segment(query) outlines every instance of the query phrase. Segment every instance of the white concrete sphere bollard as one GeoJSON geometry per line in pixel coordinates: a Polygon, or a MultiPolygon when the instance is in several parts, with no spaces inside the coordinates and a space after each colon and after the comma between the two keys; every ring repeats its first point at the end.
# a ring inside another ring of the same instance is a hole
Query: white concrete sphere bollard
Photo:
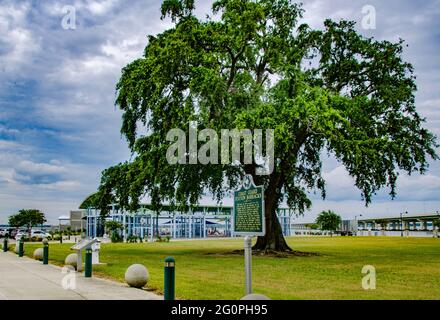
{"type": "Polygon", "coordinates": [[[239,299],[242,300],[271,300],[270,298],[264,295],[260,294],[249,294],[239,299]]]}
{"type": "Polygon", "coordinates": [[[137,288],[142,288],[148,282],[149,278],[149,273],[147,269],[144,265],[138,264],[132,264],[126,271],[125,276],[125,280],[129,286],[137,288]]]}
{"type": "Polygon", "coordinates": [[[76,270],[77,266],[77,254],[75,253],[71,253],[73,254],[69,254],[65,259],[65,265],[69,265],[74,267],[76,270]]]}
{"type": "Polygon", "coordinates": [[[34,251],[33,255],[34,259],[39,260],[43,260],[43,248],[38,248],[34,251]]]}

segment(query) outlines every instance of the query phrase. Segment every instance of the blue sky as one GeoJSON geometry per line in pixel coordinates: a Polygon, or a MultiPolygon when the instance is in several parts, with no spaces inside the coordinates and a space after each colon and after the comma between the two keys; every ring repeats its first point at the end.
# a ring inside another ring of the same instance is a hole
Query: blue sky
{"type": "MultiPolygon", "coordinates": [[[[170,20],[160,21],[160,1],[144,0],[124,1],[120,0],[92,1],[79,0],[61,1],[30,1],[0,0],[0,223],[6,222],[8,216],[21,208],[37,208],[45,212],[50,222],[57,222],[57,217],[77,208],[84,197],[96,190],[103,169],[129,158],[127,146],[119,133],[121,113],[114,106],[116,84],[122,67],[142,54],[148,34],[156,34],[171,26],[170,20]],[[66,30],[62,26],[66,5],[74,6],[76,14],[76,30],[66,30]]],[[[418,110],[427,120],[426,126],[440,137],[440,92],[438,87],[440,74],[440,1],[431,0],[355,1],[305,0],[303,5],[306,10],[304,20],[314,27],[320,28],[325,18],[354,20],[359,22],[359,31],[368,36],[395,41],[400,37],[406,40],[409,46],[405,51],[405,58],[415,65],[418,86],[417,101],[418,110]],[[364,30],[361,26],[364,5],[373,5],[376,10],[376,29],[364,30]]],[[[378,194],[369,208],[365,208],[352,180],[335,160],[330,158],[325,161],[324,172],[328,184],[327,201],[314,197],[314,206],[304,219],[311,221],[320,210],[332,208],[348,218],[361,213],[365,216],[391,215],[403,210],[415,213],[440,210],[440,163],[433,163],[427,175],[401,176],[398,185],[398,197],[391,202],[385,190],[378,194]]],[[[210,2],[196,0],[197,14],[201,16],[209,12],[210,2]]]]}

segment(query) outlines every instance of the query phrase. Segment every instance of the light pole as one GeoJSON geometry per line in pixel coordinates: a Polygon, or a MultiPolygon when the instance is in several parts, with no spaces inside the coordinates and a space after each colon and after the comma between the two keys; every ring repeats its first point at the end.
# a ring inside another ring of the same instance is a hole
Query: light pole
{"type": "Polygon", "coordinates": [[[432,222],[433,226],[433,233],[436,237],[438,232],[438,231],[440,228],[440,223],[439,225],[438,221],[440,221],[440,214],[438,210],[436,212],[437,214],[437,223],[433,222],[435,221],[432,222]],[[435,225],[437,224],[438,226],[435,225]]]}
{"type": "Polygon", "coordinates": [[[408,213],[406,210],[403,214],[401,211],[400,216],[401,232],[401,237],[403,237],[403,220],[402,216],[405,214],[409,214],[408,213]]]}
{"type": "Polygon", "coordinates": [[[357,217],[362,217],[362,214],[358,215],[355,215],[355,229],[356,227],[355,231],[355,235],[357,236],[358,226],[357,221],[357,217]]]}

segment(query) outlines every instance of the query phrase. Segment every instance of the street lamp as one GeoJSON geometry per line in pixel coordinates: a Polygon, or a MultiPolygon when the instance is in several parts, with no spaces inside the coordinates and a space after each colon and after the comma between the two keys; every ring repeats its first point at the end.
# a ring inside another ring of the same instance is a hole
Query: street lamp
{"type": "Polygon", "coordinates": [[[402,216],[405,214],[409,214],[408,213],[406,210],[404,213],[400,213],[400,217],[401,233],[401,237],[403,237],[403,220],[402,216]]]}
{"type": "MultiPolygon", "coordinates": [[[[437,235],[436,234],[438,233],[436,233],[437,231],[436,230],[440,229],[440,225],[438,224],[437,223],[438,227],[434,225],[436,224],[435,223],[433,220],[432,224],[433,222],[433,234],[437,235]]],[[[436,211],[437,215],[437,221],[440,221],[440,214],[438,210],[436,211]]]]}
{"type": "Polygon", "coordinates": [[[358,226],[357,221],[357,217],[362,217],[362,214],[358,215],[355,215],[355,229],[356,227],[355,231],[355,235],[357,236],[358,226]]]}

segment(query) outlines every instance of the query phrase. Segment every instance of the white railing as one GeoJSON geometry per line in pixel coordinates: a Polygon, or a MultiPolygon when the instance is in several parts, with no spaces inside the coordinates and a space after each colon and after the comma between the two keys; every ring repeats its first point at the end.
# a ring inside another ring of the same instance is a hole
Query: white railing
{"type": "MultiPolygon", "coordinates": [[[[361,230],[356,234],[359,236],[389,236],[400,237],[402,233],[399,230],[395,231],[387,231],[389,230],[381,231],[377,231],[373,230],[369,231],[365,230],[361,230]]],[[[403,236],[408,237],[432,237],[434,236],[433,231],[422,231],[412,230],[410,231],[407,230],[403,231],[403,236]]]]}

